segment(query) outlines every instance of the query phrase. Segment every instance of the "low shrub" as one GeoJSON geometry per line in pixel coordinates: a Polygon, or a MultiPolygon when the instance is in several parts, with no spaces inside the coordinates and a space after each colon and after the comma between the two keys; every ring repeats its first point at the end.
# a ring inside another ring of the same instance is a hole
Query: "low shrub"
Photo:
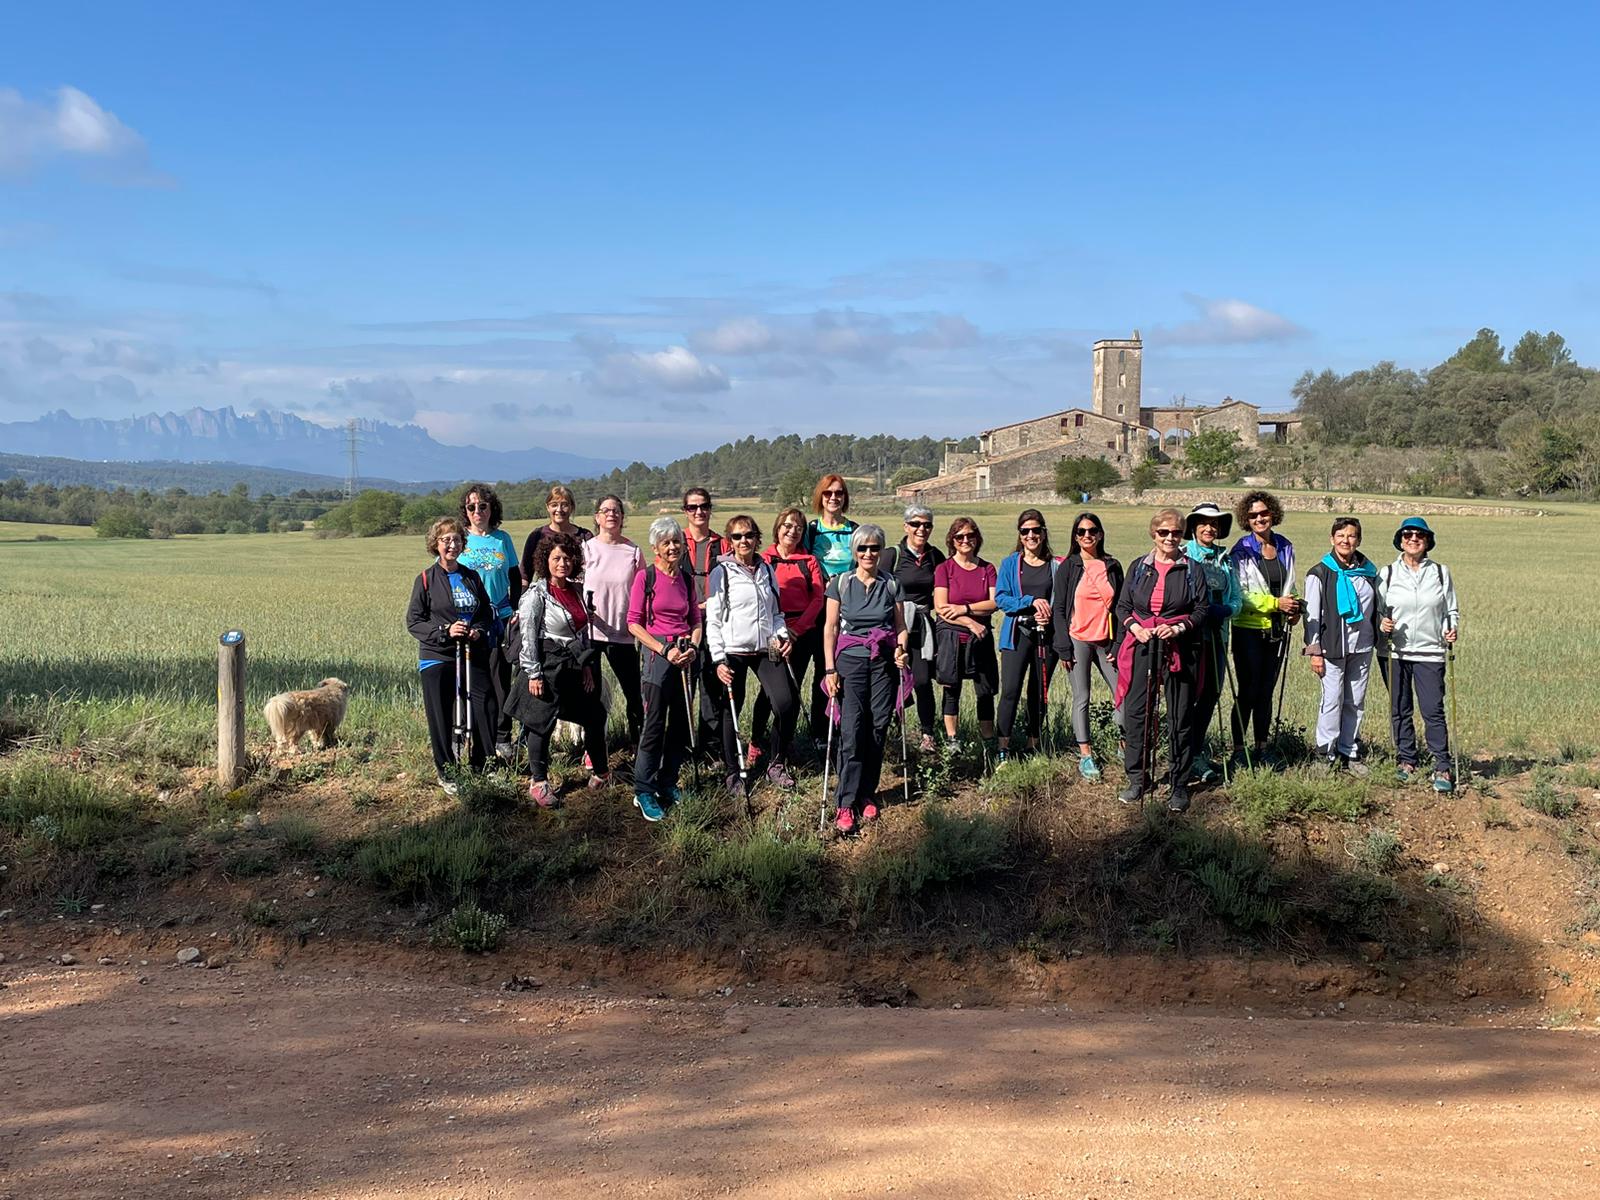
{"type": "Polygon", "coordinates": [[[39,762],[24,762],[0,774],[0,828],[20,837],[70,850],[84,850],[138,834],[149,822],[140,799],[111,791],[87,774],[39,762]]]}
{"type": "Polygon", "coordinates": [[[887,910],[896,910],[917,904],[934,888],[969,882],[1013,868],[1016,860],[1015,830],[1001,818],[985,813],[966,816],[953,815],[934,803],[923,809],[920,836],[908,845],[880,849],[867,855],[852,873],[849,890],[851,901],[863,917],[887,910]]]}
{"type": "Polygon", "coordinates": [[[1243,932],[1276,931],[1283,927],[1290,912],[1280,894],[1288,878],[1275,869],[1269,847],[1260,842],[1248,839],[1226,830],[1211,830],[1201,826],[1185,826],[1173,835],[1169,848],[1175,865],[1200,887],[1206,898],[1208,911],[1243,932]]]}
{"type": "Polygon", "coordinates": [[[455,814],[426,825],[408,827],[381,834],[360,847],[354,858],[358,872],[372,885],[400,899],[455,903],[480,888],[489,878],[498,848],[488,820],[468,814],[455,814]]]}
{"type": "Polygon", "coordinates": [[[1320,776],[1298,769],[1279,772],[1259,768],[1240,772],[1230,781],[1227,790],[1233,805],[1248,829],[1258,831],[1295,816],[1322,815],[1345,821],[1356,821],[1370,809],[1370,788],[1367,782],[1343,772],[1320,776]]]}
{"type": "Polygon", "coordinates": [[[495,950],[509,925],[507,919],[500,914],[483,910],[472,900],[458,905],[440,922],[435,934],[436,940],[443,944],[456,946],[464,952],[484,954],[495,950]]]}
{"type": "Polygon", "coordinates": [[[1361,869],[1377,875],[1388,875],[1398,864],[1402,848],[1401,839],[1393,831],[1374,827],[1347,845],[1347,851],[1361,869]]]}

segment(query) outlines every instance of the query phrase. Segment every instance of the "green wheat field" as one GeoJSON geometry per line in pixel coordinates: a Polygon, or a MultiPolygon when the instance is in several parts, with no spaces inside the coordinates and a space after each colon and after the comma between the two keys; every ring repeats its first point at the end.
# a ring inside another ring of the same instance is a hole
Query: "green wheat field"
{"type": "MultiPolygon", "coordinates": [[[[413,576],[428,563],[421,536],[316,540],[309,534],[186,537],[165,541],[105,541],[67,535],[45,542],[21,540],[33,526],[6,526],[0,539],[0,700],[20,714],[42,706],[86,737],[141,729],[141,742],[164,745],[169,762],[205,762],[215,726],[216,646],[222,631],[239,627],[248,637],[249,738],[257,747],[268,737],[260,706],[271,694],[337,676],[354,685],[345,736],[392,749],[397,761],[423,763],[425,734],[413,643],[402,623],[413,576]]],[[[1588,595],[1600,572],[1600,550],[1580,514],[1541,517],[1430,517],[1438,535],[1437,556],[1454,570],[1464,619],[1456,673],[1460,747],[1468,752],[1539,751],[1600,742],[1594,663],[1600,620],[1588,595]]],[[[1110,551],[1126,562],[1150,546],[1145,532],[1152,509],[1103,507],[1110,551]]],[[[1297,544],[1300,577],[1328,546],[1329,516],[1291,513],[1282,530],[1297,544]]],[[[1015,509],[964,507],[985,529],[984,555],[995,562],[1014,547],[1015,509]]],[[[1295,724],[1311,721],[1316,684],[1303,658],[1292,661],[1283,716],[1295,724]]],[[[1397,516],[1367,516],[1364,548],[1380,566],[1394,557],[1390,541],[1397,516]]],[[[1366,736],[1387,743],[1387,694],[1375,678],[1367,707],[1366,736]]],[[[1046,510],[1056,552],[1064,551],[1073,508],[1046,510]]],[[[640,510],[630,517],[627,533],[640,539],[652,513],[640,510]]],[[[1052,690],[1052,705],[1067,704],[1065,684],[1052,690]]],[[[531,524],[507,526],[519,545],[531,524]]],[[[771,524],[770,506],[754,512],[765,529],[771,524]]],[[[940,541],[951,512],[935,514],[940,541]]],[[[719,505],[718,525],[735,510],[719,505]]]]}

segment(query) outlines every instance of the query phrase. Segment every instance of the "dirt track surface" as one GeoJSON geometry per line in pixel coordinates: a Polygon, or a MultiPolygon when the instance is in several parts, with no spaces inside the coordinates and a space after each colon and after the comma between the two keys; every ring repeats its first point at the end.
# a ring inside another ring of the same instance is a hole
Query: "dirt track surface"
{"type": "Polygon", "coordinates": [[[1464,1197],[1600,1195],[1600,1038],[1588,1032],[1181,1015],[1081,1014],[1070,1010],[786,1008],[746,1003],[613,999],[584,990],[514,992],[333,968],[238,964],[227,968],[7,965],[0,994],[0,1197],[497,1197],[597,1195],[1229,1197],[1242,1195],[1464,1197]]]}

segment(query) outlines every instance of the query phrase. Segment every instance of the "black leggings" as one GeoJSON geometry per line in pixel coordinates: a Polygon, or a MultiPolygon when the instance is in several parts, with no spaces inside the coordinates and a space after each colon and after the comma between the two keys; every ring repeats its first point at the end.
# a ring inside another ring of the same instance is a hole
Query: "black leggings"
{"type": "Polygon", "coordinates": [[[1046,645],[1042,664],[1038,647],[1031,635],[1020,630],[1016,632],[1017,649],[1000,651],[1001,680],[997,732],[1001,738],[1012,738],[1024,687],[1028,689],[1027,711],[1028,715],[1027,736],[1030,740],[1037,739],[1045,716],[1045,699],[1048,689],[1048,682],[1057,660],[1054,650],[1046,645]]]}
{"type": "Polygon", "coordinates": [[[777,726],[768,750],[773,762],[788,761],[790,747],[784,736],[785,732],[792,733],[798,700],[793,691],[785,663],[772,661],[765,652],[750,654],[730,654],[725,663],[733,672],[733,705],[728,703],[728,687],[712,676],[717,698],[724,766],[729,773],[738,773],[743,765],[739,759],[737,740],[737,709],[742,708],[747,672],[754,672],[760,685],[760,694],[777,713],[777,726]]]}
{"type": "MultiPolygon", "coordinates": [[[[420,671],[420,677],[431,748],[436,769],[441,773],[455,762],[453,743],[453,716],[456,681],[455,662],[447,661],[420,671]]],[[[472,722],[472,736],[469,748],[469,764],[473,769],[481,768],[492,749],[493,734],[499,716],[490,681],[491,668],[487,662],[488,654],[482,662],[473,662],[470,674],[470,702],[472,722]]]]}
{"type": "Polygon", "coordinates": [[[636,745],[643,723],[643,706],[640,679],[639,653],[637,645],[631,642],[594,642],[595,646],[601,650],[616,679],[625,701],[628,739],[636,745]]]}
{"type": "Polygon", "coordinates": [[[1264,745],[1270,736],[1273,711],[1273,696],[1279,673],[1280,652],[1285,641],[1273,639],[1266,630],[1252,630],[1235,626],[1232,631],[1232,648],[1238,703],[1232,717],[1231,730],[1233,745],[1245,745],[1246,727],[1253,723],[1255,745],[1264,745]]]}
{"type": "MultiPolygon", "coordinates": [[[[531,776],[536,782],[547,779],[549,760],[549,742],[558,718],[576,721],[583,729],[585,750],[589,755],[594,773],[604,776],[608,771],[608,754],[606,742],[606,714],[602,703],[597,675],[592,677],[592,691],[584,687],[584,671],[574,667],[560,671],[545,681],[545,696],[532,698],[528,710],[531,719],[524,722],[528,737],[531,776]]],[[[598,660],[592,670],[598,671],[598,660]]]]}
{"type": "MultiPolygon", "coordinates": [[[[792,747],[801,707],[805,702],[805,678],[807,665],[815,661],[814,682],[820,677],[820,662],[822,629],[820,624],[794,640],[786,670],[780,663],[780,669],[784,669],[794,701],[789,710],[786,725],[780,716],[778,741],[786,757],[792,747]]],[[[772,705],[764,685],[756,699],[752,715],[752,742],[759,745],[766,742],[772,713],[772,705]]]]}
{"type": "Polygon", "coordinates": [[[1196,669],[1194,662],[1184,660],[1180,672],[1167,670],[1165,643],[1153,639],[1133,649],[1129,684],[1123,703],[1126,742],[1124,765],[1130,783],[1153,787],[1155,781],[1147,777],[1147,768],[1154,759],[1161,731],[1151,725],[1151,701],[1161,702],[1162,681],[1164,686],[1165,711],[1162,715],[1168,736],[1169,778],[1173,788],[1186,786],[1193,761],[1193,724],[1196,669]],[[1158,674],[1152,689],[1151,666],[1157,666],[1158,674]]]}

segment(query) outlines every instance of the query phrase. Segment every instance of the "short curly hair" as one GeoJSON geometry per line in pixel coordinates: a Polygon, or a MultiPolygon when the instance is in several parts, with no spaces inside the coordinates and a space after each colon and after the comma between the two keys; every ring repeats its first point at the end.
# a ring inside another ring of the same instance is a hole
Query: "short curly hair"
{"type": "Polygon", "coordinates": [[[460,519],[454,516],[446,516],[435,520],[430,526],[426,535],[426,549],[431,554],[438,555],[438,543],[441,536],[446,532],[453,531],[460,536],[464,547],[466,535],[465,527],[460,519]]]}
{"type": "Polygon", "coordinates": [[[535,577],[544,580],[549,580],[549,559],[552,552],[559,548],[566,552],[573,565],[569,579],[575,582],[582,578],[584,559],[581,545],[576,537],[566,533],[546,530],[535,549],[532,563],[535,577]]]}
{"type": "Polygon", "coordinates": [[[498,528],[503,521],[503,505],[495,490],[486,483],[469,483],[461,493],[459,504],[459,515],[464,524],[470,529],[471,523],[466,507],[470,497],[476,493],[481,503],[487,503],[491,509],[487,525],[490,530],[498,528]]]}
{"type": "Polygon", "coordinates": [[[1273,494],[1264,490],[1254,490],[1245,493],[1235,506],[1234,513],[1240,529],[1246,530],[1250,529],[1248,511],[1257,503],[1265,504],[1272,516],[1272,524],[1275,528],[1284,521],[1284,511],[1280,502],[1273,494]]]}

